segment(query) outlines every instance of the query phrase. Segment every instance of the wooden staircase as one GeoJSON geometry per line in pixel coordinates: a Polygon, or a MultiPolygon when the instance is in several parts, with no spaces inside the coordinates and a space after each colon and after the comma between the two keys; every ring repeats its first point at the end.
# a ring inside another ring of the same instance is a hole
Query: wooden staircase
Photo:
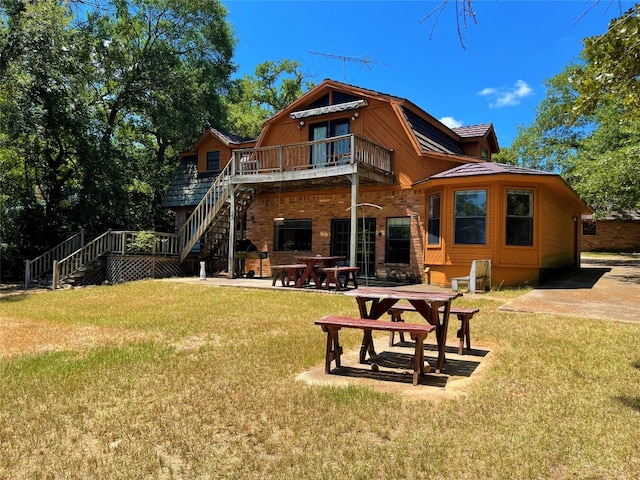
{"type": "Polygon", "coordinates": [[[35,278],[52,271],[51,287],[55,289],[64,283],[78,283],[82,277],[93,271],[92,265],[105,255],[114,254],[126,255],[135,254],[136,239],[145,235],[152,235],[148,254],[179,257],[181,263],[192,253],[201,258],[212,256],[226,256],[231,228],[231,207],[235,207],[234,218],[241,219],[259,192],[252,186],[232,184],[230,177],[231,161],[220,173],[194,211],[185,223],[178,234],[170,234],[154,232],[108,231],[85,245],[83,238],[81,245],[74,239],[75,250],[71,252],[68,246],[72,240],[67,241],[65,248],[57,247],[54,253],[49,252],[33,261],[27,261],[28,288],[35,278]],[[44,268],[45,263],[53,268],[44,268]],[[200,248],[194,249],[198,244],[200,248]]]}
{"type": "Polygon", "coordinates": [[[231,161],[226,167],[222,170],[189,218],[188,218],[178,234],[178,241],[181,249],[180,254],[181,262],[192,252],[201,257],[220,254],[225,252],[230,233],[230,221],[231,205],[235,206],[234,216],[238,220],[246,212],[258,193],[257,189],[243,185],[233,185],[230,180],[231,161]],[[201,249],[194,251],[194,247],[199,244],[201,249]]]}

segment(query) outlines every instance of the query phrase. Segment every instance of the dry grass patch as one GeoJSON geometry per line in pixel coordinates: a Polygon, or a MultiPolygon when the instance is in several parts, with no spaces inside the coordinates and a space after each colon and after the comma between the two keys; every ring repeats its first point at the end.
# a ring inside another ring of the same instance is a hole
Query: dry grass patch
{"type": "MultiPolygon", "coordinates": [[[[160,478],[306,479],[383,478],[536,479],[634,479],[640,477],[640,396],[640,354],[634,341],[640,333],[640,325],[497,312],[498,300],[462,298],[464,304],[482,308],[472,321],[472,341],[499,345],[495,361],[480,382],[472,383],[462,398],[417,402],[367,387],[312,387],[294,380],[298,373],[324,362],[324,335],[312,320],[326,314],[357,315],[354,299],[337,295],[307,294],[284,289],[265,291],[141,281],[134,284],[35,295],[16,301],[0,301],[1,321],[56,325],[70,334],[87,328],[124,333],[135,341],[111,342],[107,339],[82,350],[69,349],[0,358],[0,478],[137,479],[160,478]]],[[[341,336],[345,349],[355,349],[361,341],[361,332],[352,331],[341,336]]],[[[455,329],[451,329],[450,344],[455,345],[455,329]]]]}
{"type": "Polygon", "coordinates": [[[0,359],[24,355],[32,355],[61,350],[67,350],[84,351],[106,345],[117,346],[125,343],[144,340],[145,335],[139,332],[117,327],[104,327],[92,325],[73,326],[33,319],[7,319],[0,317],[0,359]]]}

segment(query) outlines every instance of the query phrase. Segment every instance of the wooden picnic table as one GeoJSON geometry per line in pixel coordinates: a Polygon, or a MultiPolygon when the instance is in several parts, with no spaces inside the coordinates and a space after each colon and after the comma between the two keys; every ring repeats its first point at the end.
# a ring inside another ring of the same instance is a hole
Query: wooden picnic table
{"type": "MultiPolygon", "coordinates": [[[[429,292],[388,288],[361,287],[356,290],[346,292],[345,295],[356,297],[361,318],[373,319],[377,320],[399,301],[404,300],[408,301],[423,318],[431,325],[435,325],[438,348],[438,358],[436,368],[436,373],[440,373],[444,365],[445,359],[445,351],[450,309],[452,301],[462,294],[458,292],[429,292]]],[[[365,363],[366,354],[376,355],[371,330],[365,330],[362,345],[360,351],[360,363],[365,363]]]]}
{"type": "Polygon", "coordinates": [[[335,266],[337,262],[344,260],[347,257],[341,256],[325,256],[317,255],[315,256],[306,256],[298,257],[297,259],[300,263],[304,263],[306,266],[297,282],[295,286],[299,288],[303,286],[309,277],[314,281],[316,288],[320,288],[321,284],[317,274],[317,268],[326,268],[335,266]]]}

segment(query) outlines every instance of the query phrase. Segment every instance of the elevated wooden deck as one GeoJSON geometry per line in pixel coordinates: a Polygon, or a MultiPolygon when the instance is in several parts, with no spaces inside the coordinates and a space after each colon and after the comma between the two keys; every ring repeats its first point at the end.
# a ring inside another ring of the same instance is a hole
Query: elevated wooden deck
{"type": "Polygon", "coordinates": [[[305,142],[297,144],[235,150],[231,161],[230,178],[231,184],[248,184],[255,185],[262,191],[290,191],[298,189],[306,189],[336,187],[342,182],[347,186],[351,184],[353,175],[358,175],[358,181],[361,185],[374,184],[392,184],[394,180],[391,164],[392,152],[354,135],[345,135],[324,140],[305,142]]]}

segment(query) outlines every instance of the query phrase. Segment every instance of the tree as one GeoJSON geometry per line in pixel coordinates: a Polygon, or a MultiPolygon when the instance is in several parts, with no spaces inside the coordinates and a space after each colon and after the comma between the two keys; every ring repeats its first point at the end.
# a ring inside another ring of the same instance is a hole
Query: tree
{"type": "Polygon", "coordinates": [[[83,29],[92,42],[89,53],[91,59],[93,99],[97,120],[98,159],[111,158],[111,163],[87,161],[81,198],[99,206],[90,217],[83,216],[84,224],[122,226],[128,228],[156,228],[163,223],[163,212],[159,206],[177,154],[208,125],[223,125],[226,114],[221,96],[226,93],[233,68],[231,61],[234,43],[230,27],[225,21],[226,11],[218,2],[191,0],[176,2],[165,0],[133,0],[129,2],[115,1],[113,10],[105,14],[97,10],[90,13],[83,29]],[[97,189],[93,180],[96,176],[103,180],[97,189]]]}
{"type": "Polygon", "coordinates": [[[566,173],[566,178],[584,200],[595,208],[597,217],[615,212],[640,209],[640,121],[637,117],[627,119],[618,105],[599,108],[598,126],[589,137],[584,140],[570,171],[566,173]]]}
{"type": "Polygon", "coordinates": [[[636,5],[621,16],[611,21],[607,31],[604,35],[591,37],[584,40],[585,47],[582,53],[586,63],[584,68],[572,79],[574,87],[579,94],[574,109],[576,116],[589,114],[598,108],[602,102],[614,102],[626,111],[626,118],[633,118],[640,108],[640,3],[636,5]]]}
{"type": "Polygon", "coordinates": [[[601,103],[591,115],[576,116],[574,107],[577,94],[572,88],[571,73],[575,67],[568,67],[565,71],[547,82],[548,89],[547,96],[537,110],[536,118],[530,126],[518,128],[518,134],[510,147],[504,149],[494,157],[495,161],[516,164],[559,173],[596,212],[596,217],[615,211],[640,208],[640,123],[637,118],[629,118],[629,108],[618,103],[601,103]]]}
{"type": "Polygon", "coordinates": [[[313,86],[300,70],[301,65],[297,62],[289,60],[281,60],[277,62],[267,61],[258,65],[255,70],[255,76],[246,75],[235,81],[230,91],[227,104],[229,115],[228,129],[238,135],[246,137],[255,137],[260,133],[262,124],[266,119],[292,102],[304,92],[313,86]]]}
{"type": "Polygon", "coordinates": [[[165,213],[159,206],[178,154],[208,125],[226,125],[226,103],[222,100],[230,86],[234,40],[224,7],[217,1],[191,0],[116,0],[86,4],[76,10],[73,3],[63,0],[43,0],[36,2],[0,0],[0,205],[2,241],[19,247],[22,259],[51,246],[79,226],[85,226],[94,235],[110,227],[137,228],[169,227],[165,213]]]}

